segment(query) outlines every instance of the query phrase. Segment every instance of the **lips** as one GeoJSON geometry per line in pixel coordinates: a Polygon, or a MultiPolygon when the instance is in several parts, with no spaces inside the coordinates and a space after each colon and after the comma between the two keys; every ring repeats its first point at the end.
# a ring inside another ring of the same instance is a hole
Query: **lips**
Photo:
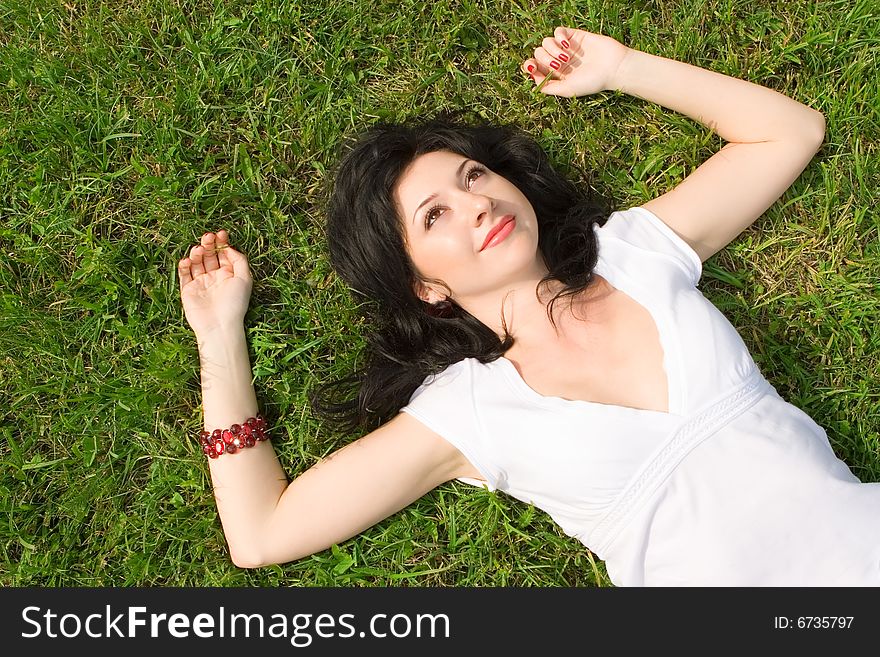
{"type": "MultiPolygon", "coordinates": [[[[496,235],[504,229],[509,224],[515,220],[514,215],[504,215],[488,233],[480,250],[481,251],[485,250],[496,235]]],[[[504,232],[509,233],[509,229],[504,232]]],[[[505,234],[502,239],[507,236],[505,234]]]]}

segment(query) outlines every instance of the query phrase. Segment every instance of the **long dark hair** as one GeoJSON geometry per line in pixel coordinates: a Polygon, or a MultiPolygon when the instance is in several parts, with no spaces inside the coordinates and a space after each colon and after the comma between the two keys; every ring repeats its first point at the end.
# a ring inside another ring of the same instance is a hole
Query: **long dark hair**
{"type": "Polygon", "coordinates": [[[548,315],[553,322],[552,306],[560,297],[577,294],[591,283],[598,252],[592,224],[603,224],[611,208],[584,183],[583,190],[555,170],[539,145],[513,126],[468,123],[447,115],[424,123],[377,124],[361,135],[340,159],[329,201],[327,231],[331,264],[350,289],[371,331],[366,337],[367,347],[363,366],[341,380],[319,386],[309,394],[314,413],[334,422],[344,432],[371,431],[395,416],[426,377],[470,356],[486,364],[502,356],[515,342],[504,326],[504,339],[452,301],[434,308],[415,295],[414,284],[418,277],[404,245],[404,230],[393,195],[401,175],[415,158],[430,151],[447,150],[479,162],[519,187],[533,207],[539,223],[539,248],[550,271],[540,284],[556,279],[565,284],[548,305],[548,315]]]}

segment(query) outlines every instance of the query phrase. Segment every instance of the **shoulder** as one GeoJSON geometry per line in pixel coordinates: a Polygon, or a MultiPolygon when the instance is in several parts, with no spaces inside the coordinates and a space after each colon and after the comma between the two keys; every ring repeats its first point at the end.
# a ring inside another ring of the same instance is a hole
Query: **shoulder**
{"type": "MultiPolygon", "coordinates": [[[[646,208],[638,206],[612,213],[603,225],[594,227],[599,244],[600,256],[606,255],[618,261],[625,257],[625,252],[637,252],[636,257],[650,254],[671,264],[684,273],[692,284],[696,285],[702,275],[702,261],[692,247],[656,215],[646,208]]],[[[633,266],[638,266],[639,262],[634,262],[633,266]]]]}
{"type": "Polygon", "coordinates": [[[494,490],[498,485],[501,475],[494,463],[496,459],[491,438],[485,431],[485,414],[496,405],[492,402],[493,394],[500,389],[493,384],[493,368],[482,363],[477,358],[465,358],[447,367],[439,373],[427,376],[411,397],[409,403],[399,410],[401,415],[410,415],[438,436],[446,440],[460,452],[465,460],[452,460],[459,467],[457,477],[474,477],[474,472],[479,472],[481,480],[488,483],[490,490],[494,490]]]}
{"type": "Polygon", "coordinates": [[[466,389],[472,384],[476,368],[482,365],[476,358],[465,358],[449,365],[439,372],[427,375],[420,386],[413,393],[410,402],[423,395],[427,390],[432,390],[435,394],[442,390],[453,391],[466,389]]]}
{"type": "Polygon", "coordinates": [[[509,403],[513,393],[497,360],[484,363],[472,356],[450,365],[440,372],[426,377],[423,382],[412,394],[408,402],[401,410],[410,412],[434,425],[474,428],[481,426],[484,417],[502,405],[509,403]]]}

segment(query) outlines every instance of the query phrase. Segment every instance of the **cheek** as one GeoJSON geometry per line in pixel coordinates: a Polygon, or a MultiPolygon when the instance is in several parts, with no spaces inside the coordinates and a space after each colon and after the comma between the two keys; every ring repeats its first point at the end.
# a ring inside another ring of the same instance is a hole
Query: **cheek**
{"type": "Polygon", "coordinates": [[[439,276],[454,277],[457,271],[467,267],[469,260],[472,255],[467,252],[461,242],[450,237],[434,234],[429,243],[422,243],[410,250],[410,256],[419,273],[426,276],[439,276]]]}

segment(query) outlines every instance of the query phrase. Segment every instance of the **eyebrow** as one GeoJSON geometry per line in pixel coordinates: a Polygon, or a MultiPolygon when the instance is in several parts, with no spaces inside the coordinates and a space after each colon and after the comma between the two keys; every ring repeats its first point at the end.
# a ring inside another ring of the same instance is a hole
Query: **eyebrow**
{"type": "MultiPolygon", "coordinates": [[[[437,193],[433,193],[421,202],[414,212],[413,217],[413,223],[415,223],[415,218],[421,208],[433,200],[438,196],[437,193]]],[[[460,177],[465,167],[472,160],[466,159],[458,166],[456,173],[456,178],[460,177]]]]}

